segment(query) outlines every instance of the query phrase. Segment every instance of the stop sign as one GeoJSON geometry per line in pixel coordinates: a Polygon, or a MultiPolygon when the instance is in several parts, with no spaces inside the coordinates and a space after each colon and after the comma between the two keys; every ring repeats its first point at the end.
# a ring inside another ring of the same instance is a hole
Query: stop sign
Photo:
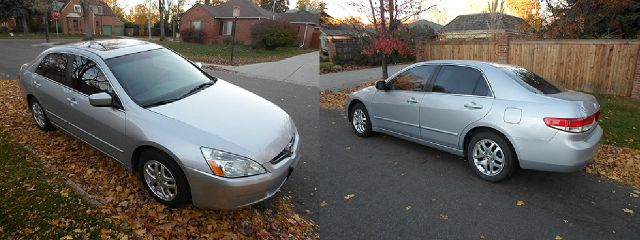
{"type": "Polygon", "coordinates": [[[51,18],[54,20],[58,20],[60,16],[60,11],[57,9],[53,9],[51,13],[51,18]]]}

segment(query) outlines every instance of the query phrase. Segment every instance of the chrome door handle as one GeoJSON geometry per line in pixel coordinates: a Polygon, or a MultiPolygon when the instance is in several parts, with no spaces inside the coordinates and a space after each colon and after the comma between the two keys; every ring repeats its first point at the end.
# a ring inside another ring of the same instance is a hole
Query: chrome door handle
{"type": "Polygon", "coordinates": [[[71,105],[72,105],[72,106],[77,104],[77,102],[75,98],[66,98],[67,102],[71,105]]]}
{"type": "Polygon", "coordinates": [[[478,105],[474,102],[470,102],[472,103],[468,103],[464,105],[465,108],[472,109],[482,109],[483,107],[484,106],[478,105]]]}
{"type": "Polygon", "coordinates": [[[38,88],[42,85],[36,80],[33,80],[33,84],[37,87],[35,88],[38,88]]]}
{"type": "Polygon", "coordinates": [[[416,99],[412,97],[412,98],[407,99],[406,101],[409,103],[418,103],[418,99],[417,101],[416,99]]]}

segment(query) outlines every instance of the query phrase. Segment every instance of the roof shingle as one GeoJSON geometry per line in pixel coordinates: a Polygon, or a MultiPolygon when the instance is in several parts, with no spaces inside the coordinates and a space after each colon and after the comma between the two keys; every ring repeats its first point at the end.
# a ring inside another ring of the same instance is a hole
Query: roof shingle
{"type": "MultiPolygon", "coordinates": [[[[458,16],[446,25],[439,30],[443,33],[456,31],[479,30],[489,30],[489,23],[491,18],[490,13],[478,13],[480,14],[460,15],[458,16]]],[[[497,29],[504,30],[508,32],[526,32],[522,30],[531,27],[526,21],[521,18],[505,14],[497,13],[501,16],[501,20],[498,24],[497,29]]]]}

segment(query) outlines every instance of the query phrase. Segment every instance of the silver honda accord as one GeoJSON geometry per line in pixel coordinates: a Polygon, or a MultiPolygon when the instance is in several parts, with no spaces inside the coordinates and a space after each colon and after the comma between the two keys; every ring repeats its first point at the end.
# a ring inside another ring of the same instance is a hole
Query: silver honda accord
{"type": "Polygon", "coordinates": [[[473,170],[478,176],[487,181],[501,181],[512,175],[518,168],[562,172],[579,171],[594,156],[603,133],[599,124],[600,106],[592,95],[562,89],[532,72],[521,67],[474,61],[441,60],[414,64],[375,85],[350,94],[346,108],[351,125],[356,134],[363,137],[371,136],[375,132],[381,132],[465,157],[473,170]]]}
{"type": "Polygon", "coordinates": [[[43,52],[31,63],[23,65],[19,73],[21,86],[37,127],[46,131],[58,128],[89,144],[122,164],[128,169],[136,172],[150,194],[159,202],[172,207],[180,207],[191,201],[197,207],[232,209],[252,204],[273,196],[285,182],[298,162],[300,141],[295,125],[287,113],[272,103],[250,92],[206,73],[200,67],[175,53],[156,44],[133,40],[104,40],[54,47],[43,52]]]}

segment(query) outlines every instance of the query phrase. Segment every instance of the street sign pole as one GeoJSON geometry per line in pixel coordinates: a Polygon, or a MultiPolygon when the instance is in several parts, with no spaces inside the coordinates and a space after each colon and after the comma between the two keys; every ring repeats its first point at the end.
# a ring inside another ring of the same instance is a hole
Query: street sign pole
{"type": "Polygon", "coordinates": [[[57,18],[56,20],[56,26],[55,24],[56,28],[56,36],[59,40],[58,22],[57,18]]]}
{"type": "Polygon", "coordinates": [[[231,63],[233,63],[234,57],[235,39],[236,32],[236,28],[237,18],[239,17],[240,13],[240,7],[238,6],[234,6],[233,11],[233,15],[234,19],[232,25],[232,32],[231,51],[231,63]]]}

